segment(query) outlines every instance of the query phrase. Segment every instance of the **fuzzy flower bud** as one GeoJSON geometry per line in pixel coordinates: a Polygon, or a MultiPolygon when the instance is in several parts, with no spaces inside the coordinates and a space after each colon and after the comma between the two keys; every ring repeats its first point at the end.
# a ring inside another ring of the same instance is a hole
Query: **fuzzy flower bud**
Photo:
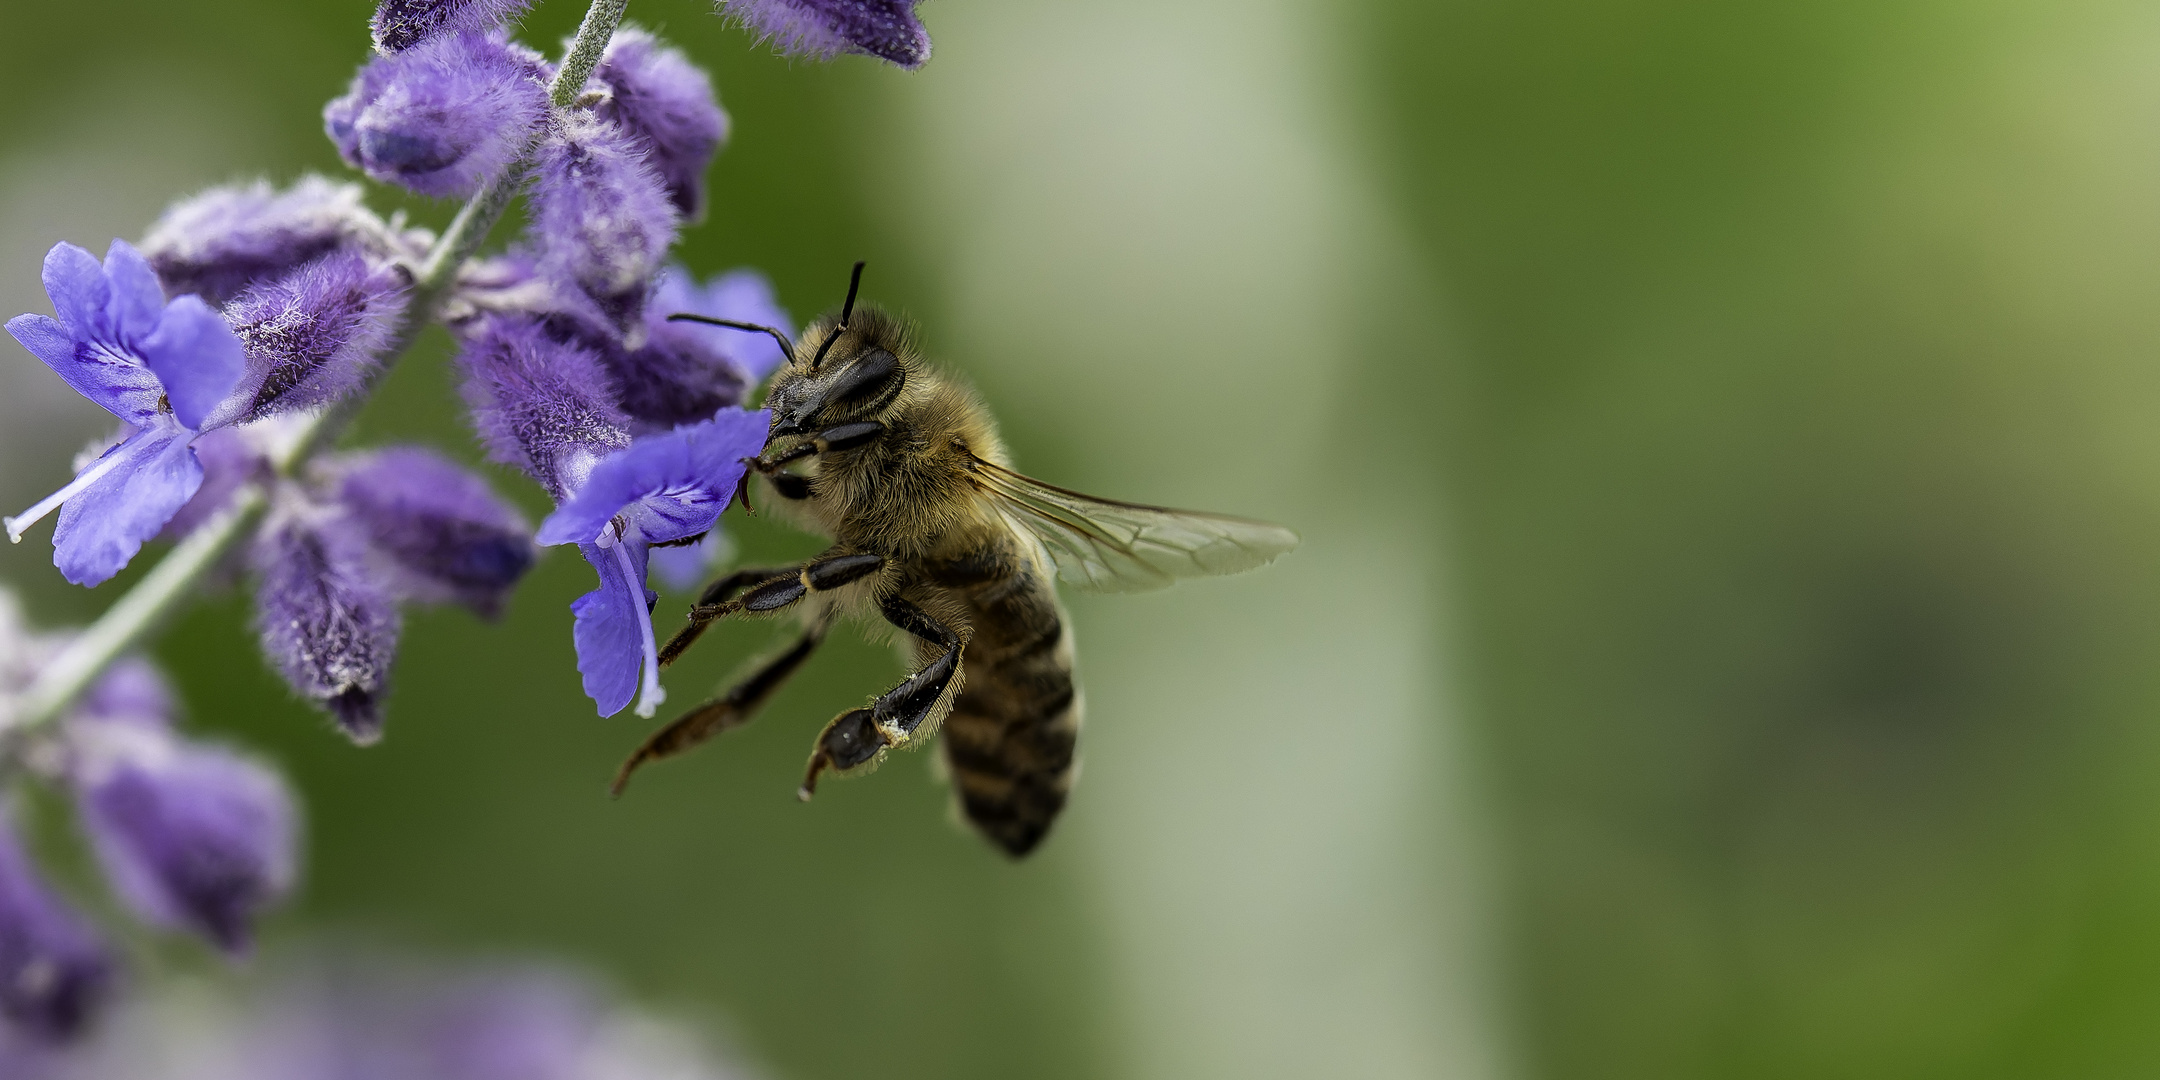
{"type": "Polygon", "coordinates": [[[407,50],[372,60],[357,74],[348,93],[325,106],[325,128],[344,160],[378,180],[398,184],[427,196],[465,198],[500,175],[525,151],[547,116],[546,66],[538,55],[494,37],[459,32],[431,38],[407,50]]]}
{"type": "Polygon", "coordinates": [[[105,998],[112,984],[113,964],[90,928],[43,883],[5,816],[0,816],[0,1021],[14,1033],[38,1043],[58,1043],[79,1034],[105,998]]]}
{"type": "Polygon", "coordinates": [[[496,460],[525,469],[558,501],[577,488],[600,458],[630,445],[630,419],[622,412],[602,360],[590,349],[552,337],[539,320],[492,316],[460,354],[465,374],[464,394],[472,409],[474,424],[496,460]]]}
{"type": "Polygon", "coordinates": [[[107,879],[126,906],[151,925],[184,928],[200,933],[229,953],[244,952],[250,942],[254,917],[289,892],[296,868],[295,813],[289,793],[276,772],[224,749],[185,742],[164,728],[79,714],[70,720],[71,778],[82,820],[107,879]]]}
{"type": "Polygon", "coordinates": [[[784,53],[830,59],[846,51],[876,57],[908,69],[920,68],[930,57],[930,37],[913,11],[919,0],[721,0],[721,9],[784,53]]]}
{"type": "Polygon", "coordinates": [[[605,318],[626,336],[636,336],[649,288],[675,238],[677,213],[658,174],[646,163],[642,144],[621,127],[586,113],[573,112],[560,120],[537,154],[530,210],[541,275],[589,297],[605,318]]]}
{"type": "Polygon", "coordinates": [[[296,692],[330,713],[347,736],[363,746],[379,739],[382,726],[381,704],[401,627],[390,586],[370,564],[365,543],[331,508],[318,506],[294,492],[288,492],[256,541],[251,557],[260,579],[255,597],[257,623],[264,653],[296,692]]]}
{"type": "Polygon", "coordinates": [[[531,530],[520,514],[493,492],[486,481],[428,450],[415,447],[393,447],[324,463],[345,518],[366,535],[401,596],[428,602],[457,601],[488,617],[497,614],[510,591],[535,560],[531,530]]]}
{"type": "Polygon", "coordinates": [[[335,251],[354,251],[379,261],[418,257],[433,237],[421,230],[400,234],[363,205],[361,186],[309,175],[282,192],[264,181],[212,188],[174,204],[153,225],[140,248],[170,295],[196,294],[212,305],[223,305],[253,283],[276,276],[335,251]]]}
{"type": "Polygon", "coordinates": [[[704,173],[728,135],[729,119],[716,100],[709,77],[677,50],[666,46],[646,31],[628,27],[618,30],[594,75],[609,91],[595,111],[603,119],[614,122],[645,147],[648,163],[659,173],[673,205],[686,221],[702,220],[704,210],[704,173]]]}
{"type": "Polygon", "coordinates": [[[371,20],[371,29],[376,47],[385,54],[400,52],[439,35],[463,32],[485,32],[499,29],[531,6],[532,0],[382,0],[371,20]]]}
{"type": "Polygon", "coordinates": [[[230,304],[225,314],[246,349],[247,371],[228,407],[236,421],[261,419],[269,414],[329,404],[358,387],[376,368],[378,355],[392,340],[408,299],[404,277],[393,269],[372,267],[367,260],[352,252],[337,252],[305,265],[276,280],[256,285],[230,304]]]}

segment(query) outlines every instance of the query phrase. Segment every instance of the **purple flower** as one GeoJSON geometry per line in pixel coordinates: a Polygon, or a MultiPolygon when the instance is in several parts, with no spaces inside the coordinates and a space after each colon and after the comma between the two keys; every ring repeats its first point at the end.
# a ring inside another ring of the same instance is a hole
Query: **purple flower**
{"type": "Polygon", "coordinates": [[[260,419],[272,413],[316,407],[333,402],[358,387],[376,370],[378,354],[391,343],[407,301],[405,277],[389,268],[378,268],[356,253],[339,250],[278,278],[252,287],[228,306],[227,315],[245,348],[248,369],[235,394],[214,421],[234,422],[260,419]]]}
{"type": "Polygon", "coordinates": [[[378,180],[398,184],[425,195],[464,198],[502,174],[528,147],[548,115],[547,68],[538,55],[494,37],[473,33],[454,33],[431,38],[405,51],[373,59],[358,72],[347,94],[324,107],[325,128],[344,160],[378,180]]]}
{"type": "Polygon", "coordinates": [[[744,25],[785,53],[830,59],[846,51],[880,58],[907,69],[919,68],[930,58],[930,37],[913,12],[919,0],[721,0],[722,11],[739,19],[744,25]]]}
{"type": "Polygon", "coordinates": [[[88,926],[45,886],[5,816],[0,816],[0,1020],[15,1032],[41,1044],[63,1041],[79,1034],[112,988],[113,964],[88,926]]]}
{"type": "Polygon", "coordinates": [[[489,318],[460,354],[466,375],[464,390],[476,426],[494,459],[525,469],[558,501],[581,484],[597,460],[629,445],[629,419],[620,409],[603,363],[593,351],[550,335],[540,321],[504,315],[489,318]]]}
{"type": "Polygon", "coordinates": [[[335,251],[353,251],[379,261],[418,259],[433,238],[422,229],[398,233],[363,205],[361,187],[310,175],[281,192],[264,182],[213,188],[172,205],[144,238],[141,250],[170,294],[199,294],[209,304],[222,305],[255,282],[276,276],[335,251]]]}
{"type": "Polygon", "coordinates": [[[294,691],[328,711],[351,740],[364,746],[381,738],[381,704],[401,627],[390,585],[370,564],[366,543],[333,508],[320,506],[289,490],[256,542],[251,558],[260,578],[255,598],[257,622],[264,654],[278,668],[294,691]]]}
{"type": "Polygon", "coordinates": [[[641,348],[609,354],[624,411],[647,424],[670,427],[710,417],[719,408],[742,404],[750,390],[783,360],[779,345],[769,337],[689,322],[667,322],[668,314],[690,313],[772,326],[792,336],[792,324],[786,312],[777,306],[769,283],[757,272],[738,269],[701,288],[685,268],[672,266],[662,273],[647,309],[646,340],[641,348]]]}
{"type": "Polygon", "coordinates": [[[647,437],[595,464],[585,482],[543,523],[537,538],[541,544],[575,543],[600,576],[600,588],[574,601],[574,633],[585,690],[605,716],[618,712],[637,696],[639,715],[651,717],[665,696],[659,684],[656,642],[649,615],[654,596],[644,587],[649,546],[696,536],[710,529],[728,504],[745,470],[741,460],[762,448],[769,426],[769,413],[727,409],[701,424],[647,437]]]}
{"type": "Polygon", "coordinates": [[[491,490],[486,482],[425,448],[395,447],[324,463],[334,483],[334,497],[352,525],[363,533],[388,567],[388,575],[401,596],[429,602],[456,601],[487,617],[498,613],[510,590],[535,561],[531,530],[520,515],[491,490]]]}
{"type": "Polygon", "coordinates": [[[195,296],[167,301],[152,268],[134,248],[116,239],[103,266],[88,252],[67,243],[55,246],[44,261],[44,282],[59,319],[25,314],[7,322],[9,332],[78,391],[134,428],[123,441],[81,471],[72,482],[6,524],[11,540],[56,508],[62,509],[54,537],[55,563],[70,582],[93,586],[115,575],[197,490],[203,472],[190,443],[242,376],[246,361],[240,341],[217,313],[195,296]]]}
{"type": "Polygon", "coordinates": [[[119,898],[136,914],[153,925],[193,929],[232,954],[246,950],[255,916],[289,892],[296,871],[295,812],[290,795],[276,772],[224,749],[183,741],[164,728],[77,715],[69,722],[70,781],[75,790],[80,816],[100,863],[119,898]]]}
{"type": "Polygon", "coordinates": [[[661,44],[653,35],[635,28],[618,29],[594,75],[608,88],[607,97],[595,108],[600,118],[614,122],[645,147],[648,162],[660,175],[672,203],[686,221],[702,220],[704,209],[704,172],[728,135],[729,119],[716,100],[709,77],[679,51],[661,44]]]}
{"type": "Polygon", "coordinates": [[[677,213],[658,174],[647,164],[640,141],[615,124],[579,111],[562,116],[536,155],[535,184],[528,204],[541,274],[591,299],[606,320],[627,338],[641,336],[641,316],[649,288],[675,237],[677,213]]]}
{"type": "Polygon", "coordinates": [[[385,53],[399,52],[441,34],[497,30],[531,6],[532,0],[382,0],[370,22],[375,46],[385,53]]]}

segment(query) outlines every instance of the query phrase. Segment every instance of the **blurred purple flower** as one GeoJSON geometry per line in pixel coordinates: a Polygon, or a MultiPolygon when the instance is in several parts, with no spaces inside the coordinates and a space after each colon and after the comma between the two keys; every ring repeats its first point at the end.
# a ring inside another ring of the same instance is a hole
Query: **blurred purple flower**
{"type": "Polygon", "coordinates": [[[645,587],[648,547],[709,531],[728,504],[745,470],[741,458],[758,453],[769,429],[769,413],[727,409],[701,424],[647,437],[595,464],[585,482],[542,524],[537,539],[542,544],[575,543],[599,575],[601,587],[573,602],[574,634],[585,689],[604,716],[619,712],[636,696],[639,715],[651,717],[664,699],[649,608],[655,598],[645,587]]]}
{"type": "Polygon", "coordinates": [[[506,22],[523,14],[534,0],[382,0],[371,20],[371,29],[375,46],[384,53],[399,52],[439,35],[463,32],[484,32],[500,29],[506,22]]]}
{"type": "Polygon", "coordinates": [[[497,614],[511,589],[533,563],[535,553],[530,526],[482,480],[429,450],[413,447],[394,447],[324,462],[346,520],[363,533],[390,568],[390,577],[400,596],[430,602],[457,601],[488,617],[497,614]]]}
{"type": "Polygon", "coordinates": [[[381,701],[396,651],[400,622],[389,582],[369,562],[365,540],[332,508],[317,506],[297,492],[287,491],[257,540],[251,555],[259,580],[255,596],[256,618],[263,651],[294,691],[330,713],[342,731],[355,742],[366,746],[380,738],[382,727],[381,701]]]}
{"type": "Polygon", "coordinates": [[[778,344],[765,335],[688,322],[667,322],[669,314],[690,313],[772,326],[793,337],[790,316],[776,304],[769,282],[755,271],[737,270],[701,287],[686,268],[671,266],[661,274],[648,308],[646,341],[642,347],[609,356],[625,412],[645,423],[666,427],[703,420],[720,408],[743,404],[750,390],[784,359],[778,344]]]}
{"type": "Polygon", "coordinates": [[[98,721],[121,722],[161,729],[169,726],[176,709],[176,700],[164,675],[151,662],[140,656],[130,656],[113,663],[74,707],[73,714],[98,721]]]}
{"type": "Polygon", "coordinates": [[[70,779],[76,793],[80,816],[109,882],[129,909],[154,926],[186,928],[201,934],[229,953],[243,953],[251,941],[254,918],[290,891],[296,864],[295,812],[290,795],[276,772],[224,749],[183,741],[165,728],[77,713],[69,721],[70,779]]]}
{"type": "Polygon", "coordinates": [[[688,592],[702,585],[716,567],[725,563],[734,555],[735,543],[716,525],[704,537],[694,542],[652,547],[647,561],[649,578],[656,577],[674,592],[688,592]]]}
{"type": "Polygon", "coordinates": [[[107,996],[113,981],[113,963],[91,929],[43,883],[5,815],[0,813],[0,1021],[31,1043],[61,1042],[79,1035],[107,996]]]}
{"type": "Polygon", "coordinates": [[[93,586],[114,576],[199,488],[203,473],[191,443],[241,377],[246,363],[240,342],[223,319],[198,297],[186,296],[167,302],[153,269],[133,247],[115,239],[103,266],[89,252],[70,244],[55,245],[44,262],[44,282],[59,318],[23,314],[7,322],[8,332],[82,394],[134,428],[127,438],[80,472],[72,482],[6,524],[10,539],[19,542],[24,529],[59,507],[61,513],[54,537],[55,563],[70,582],[93,586]]]}
{"type": "Polygon", "coordinates": [[[552,337],[537,319],[491,316],[465,346],[460,357],[465,373],[464,391],[475,425],[495,460],[525,469],[559,502],[580,485],[599,458],[629,446],[629,419],[620,408],[600,358],[590,350],[552,337]]]}
{"type": "Polygon", "coordinates": [[[642,316],[648,291],[674,240],[678,215],[658,174],[646,161],[641,142],[615,124],[579,111],[561,116],[535,157],[535,181],[528,205],[540,274],[591,299],[604,319],[634,347],[642,335],[642,316]]]}
{"type": "Polygon", "coordinates": [[[594,75],[609,91],[595,111],[602,119],[614,122],[645,147],[648,163],[658,172],[674,207],[687,222],[701,220],[704,213],[704,173],[729,132],[728,117],[717,102],[709,77],[677,50],[661,44],[651,33],[625,26],[616,33],[594,75]]]}
{"type": "Polygon", "coordinates": [[[919,0],[721,0],[721,8],[784,53],[830,59],[846,51],[880,58],[906,69],[920,68],[930,57],[930,37],[913,11],[919,0]]]}
{"type": "Polygon", "coordinates": [[[431,38],[412,48],[368,62],[355,77],[348,93],[325,106],[325,128],[344,159],[371,177],[435,197],[467,197],[502,174],[528,147],[548,115],[545,62],[536,54],[492,36],[458,32],[431,38]]]}

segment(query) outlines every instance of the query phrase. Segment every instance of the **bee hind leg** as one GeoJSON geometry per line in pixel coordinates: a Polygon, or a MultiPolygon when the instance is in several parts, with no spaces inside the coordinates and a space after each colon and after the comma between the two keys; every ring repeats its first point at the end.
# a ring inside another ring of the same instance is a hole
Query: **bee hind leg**
{"type": "Polygon", "coordinates": [[[844,774],[873,766],[887,750],[909,745],[943,709],[949,709],[955,680],[959,672],[963,643],[959,636],[910,602],[894,596],[881,603],[882,614],[892,624],[921,639],[943,647],[946,651],[878,698],[870,707],[851,710],[838,716],[819,733],[799,795],[806,800],[813,796],[819,775],[828,769],[844,774]]]}
{"type": "Polygon", "coordinates": [[[723,732],[745,725],[778,687],[808,658],[825,636],[828,626],[822,619],[807,630],[790,649],[768,661],[724,693],[700,705],[653,734],[622,764],[611,786],[611,796],[620,797],[634,771],[647,762],[680,754],[723,732]]]}

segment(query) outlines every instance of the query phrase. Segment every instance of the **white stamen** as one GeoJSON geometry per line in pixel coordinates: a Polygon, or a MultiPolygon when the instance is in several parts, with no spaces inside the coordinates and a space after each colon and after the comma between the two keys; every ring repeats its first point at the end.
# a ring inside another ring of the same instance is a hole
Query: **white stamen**
{"type": "MultiPolygon", "coordinates": [[[[641,717],[652,718],[667,697],[660,683],[656,641],[648,610],[640,610],[638,620],[642,653],[642,685],[636,712],[641,717]]],[[[644,607],[643,582],[638,576],[627,545],[618,544],[613,549],[618,563],[630,585],[634,600],[640,608],[644,607]]]]}
{"type": "Polygon", "coordinates": [[[4,525],[11,543],[19,544],[27,530],[58,508],[69,498],[95,483],[119,464],[123,456],[117,449],[106,454],[62,488],[48,496],[18,516],[0,519],[0,523],[4,525]]]}

